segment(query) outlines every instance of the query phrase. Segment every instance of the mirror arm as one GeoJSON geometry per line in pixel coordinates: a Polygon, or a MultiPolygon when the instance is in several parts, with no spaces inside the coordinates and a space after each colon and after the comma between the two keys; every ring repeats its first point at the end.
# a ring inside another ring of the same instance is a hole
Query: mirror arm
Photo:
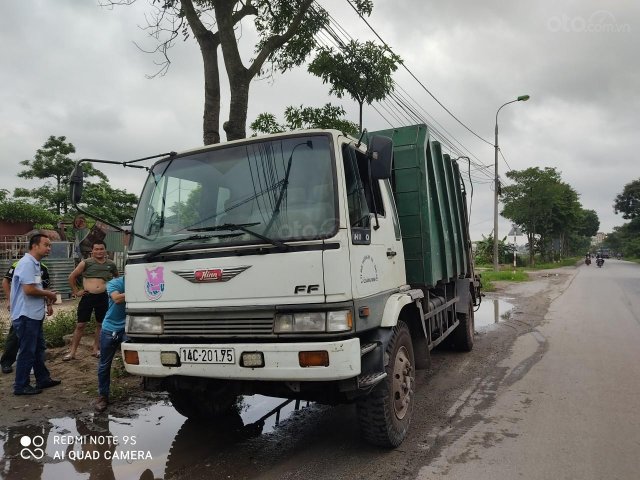
{"type": "Polygon", "coordinates": [[[74,203],[74,207],[81,213],[100,222],[108,225],[114,228],[119,231],[123,232],[128,233],[128,231],[119,226],[112,223],[96,216],[96,215],[91,213],[86,210],[83,209],[76,204],[74,203]]]}

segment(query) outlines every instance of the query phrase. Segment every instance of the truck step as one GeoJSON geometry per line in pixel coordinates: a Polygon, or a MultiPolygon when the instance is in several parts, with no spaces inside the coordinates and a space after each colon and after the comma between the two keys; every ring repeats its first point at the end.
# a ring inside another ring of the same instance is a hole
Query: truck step
{"type": "Polygon", "coordinates": [[[387,376],[387,372],[380,372],[359,376],[358,379],[358,388],[361,389],[372,387],[381,381],[387,376]]]}
{"type": "Polygon", "coordinates": [[[368,343],[361,346],[361,356],[363,356],[368,353],[374,350],[379,344],[379,342],[370,342],[372,343],[368,343]]]}

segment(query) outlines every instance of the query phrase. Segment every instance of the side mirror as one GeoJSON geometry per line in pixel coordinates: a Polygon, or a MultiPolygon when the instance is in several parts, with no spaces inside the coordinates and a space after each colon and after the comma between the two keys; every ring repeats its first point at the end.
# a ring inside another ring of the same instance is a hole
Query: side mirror
{"type": "Polygon", "coordinates": [[[71,174],[69,179],[70,187],[70,197],[71,201],[74,206],[80,202],[82,195],[84,175],[82,166],[78,163],[75,167],[71,174]]]}
{"type": "Polygon", "coordinates": [[[367,155],[370,160],[371,175],[373,179],[387,179],[391,178],[392,171],[393,149],[393,143],[390,138],[382,136],[373,136],[369,141],[367,155]]]}

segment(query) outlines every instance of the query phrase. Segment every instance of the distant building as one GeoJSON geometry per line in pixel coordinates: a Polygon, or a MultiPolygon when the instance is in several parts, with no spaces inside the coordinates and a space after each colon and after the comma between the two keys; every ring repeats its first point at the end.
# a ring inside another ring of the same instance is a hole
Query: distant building
{"type": "Polygon", "coordinates": [[[595,236],[591,238],[591,245],[593,246],[597,246],[602,244],[603,243],[607,236],[606,234],[602,232],[598,232],[595,236]]]}

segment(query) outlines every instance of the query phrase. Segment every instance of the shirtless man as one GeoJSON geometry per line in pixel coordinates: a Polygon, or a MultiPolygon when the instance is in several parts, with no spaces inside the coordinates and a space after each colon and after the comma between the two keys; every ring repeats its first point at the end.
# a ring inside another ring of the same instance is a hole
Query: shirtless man
{"type": "Polygon", "coordinates": [[[63,358],[64,362],[75,359],[76,352],[88,321],[90,320],[92,312],[95,312],[97,326],[94,337],[93,350],[93,356],[99,358],[100,354],[99,347],[99,342],[101,331],[101,325],[108,308],[108,296],[106,292],[106,285],[109,280],[119,276],[116,264],[106,256],[106,244],[100,240],[93,243],[90,259],[82,260],[69,276],[69,282],[74,296],[81,297],[77,311],[77,322],[69,352],[63,358]],[[78,289],[78,279],[82,275],[82,289],[78,289]]]}

